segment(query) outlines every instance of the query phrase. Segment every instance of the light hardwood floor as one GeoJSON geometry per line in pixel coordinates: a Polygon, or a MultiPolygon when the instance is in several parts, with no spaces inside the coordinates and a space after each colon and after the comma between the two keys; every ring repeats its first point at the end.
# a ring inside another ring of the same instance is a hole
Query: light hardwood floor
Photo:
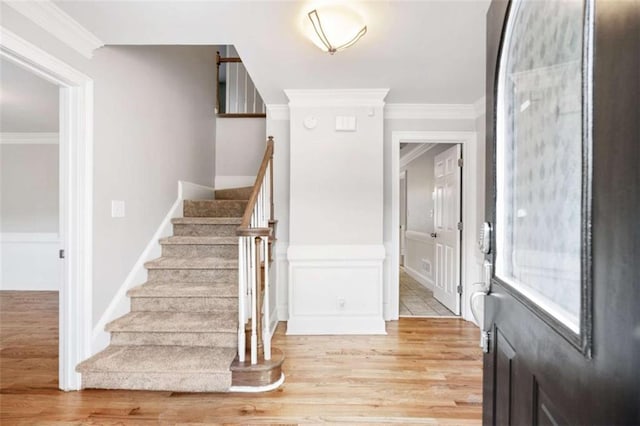
{"type": "Polygon", "coordinates": [[[1,425],[26,424],[255,424],[374,423],[423,424],[479,424],[481,420],[481,383],[482,379],[481,352],[478,346],[479,330],[460,319],[431,319],[405,318],[387,324],[387,336],[286,336],[284,322],[278,327],[274,344],[285,352],[286,384],[279,390],[262,394],[197,394],[161,392],[88,390],[67,393],[57,390],[57,292],[0,292],[0,421],[1,425]]]}

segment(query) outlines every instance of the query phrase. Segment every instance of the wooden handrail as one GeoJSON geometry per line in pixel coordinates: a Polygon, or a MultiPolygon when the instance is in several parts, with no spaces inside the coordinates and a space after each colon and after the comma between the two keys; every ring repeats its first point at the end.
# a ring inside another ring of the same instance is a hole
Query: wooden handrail
{"type": "MultiPolygon", "coordinates": [[[[270,162],[272,162],[273,157],[274,145],[273,137],[269,135],[267,142],[266,150],[255,181],[252,192],[242,218],[242,221],[237,230],[237,235],[240,236],[255,235],[251,233],[251,217],[258,199],[261,187],[270,162]]],[[[272,192],[270,195],[270,203],[273,204],[272,192]]],[[[271,210],[271,215],[270,219],[273,219],[273,207],[271,210]]],[[[256,228],[257,231],[262,228],[256,228]]]]}
{"type": "Polygon", "coordinates": [[[240,224],[236,231],[239,240],[238,273],[238,323],[238,360],[244,363],[246,352],[245,336],[246,338],[245,323],[251,318],[251,334],[250,349],[251,365],[258,364],[258,352],[263,351],[265,360],[269,360],[271,356],[271,332],[263,327],[270,317],[268,303],[264,303],[265,298],[269,301],[270,283],[270,262],[272,258],[276,222],[273,218],[274,211],[273,204],[273,164],[274,144],[273,137],[270,136],[267,141],[265,152],[260,166],[240,224]],[[250,299],[250,311],[246,304],[250,299]]]}

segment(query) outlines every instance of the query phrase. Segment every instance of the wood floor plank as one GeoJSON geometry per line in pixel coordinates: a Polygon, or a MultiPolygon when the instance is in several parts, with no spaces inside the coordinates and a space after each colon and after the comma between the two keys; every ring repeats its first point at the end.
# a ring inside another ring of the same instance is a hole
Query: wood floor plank
{"type": "Polygon", "coordinates": [[[429,425],[434,424],[468,425],[481,423],[482,397],[482,369],[477,327],[458,319],[406,318],[387,324],[387,336],[286,336],[286,323],[279,324],[273,344],[285,352],[285,385],[276,391],[260,394],[240,394],[86,390],[78,392],[62,392],[57,389],[58,313],[57,292],[0,292],[0,421],[1,425],[52,424],[194,425],[199,424],[306,424],[329,423],[429,425]]]}

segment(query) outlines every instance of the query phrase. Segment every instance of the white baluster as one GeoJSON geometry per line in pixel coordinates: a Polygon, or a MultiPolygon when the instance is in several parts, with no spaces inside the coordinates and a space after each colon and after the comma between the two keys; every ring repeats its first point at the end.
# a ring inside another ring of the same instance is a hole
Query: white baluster
{"type": "Polygon", "coordinates": [[[252,292],[251,299],[252,319],[251,342],[251,364],[257,364],[257,354],[258,356],[257,347],[258,343],[257,338],[257,299],[256,297],[258,293],[257,285],[256,272],[259,267],[256,263],[256,246],[252,240],[250,244],[251,250],[251,266],[252,264],[251,273],[251,286],[252,292]]]}
{"type": "Polygon", "coordinates": [[[245,76],[244,87],[244,109],[241,113],[247,113],[248,111],[248,73],[246,69],[243,64],[244,76],[245,76]]]}
{"type": "Polygon", "coordinates": [[[252,112],[255,113],[256,113],[256,102],[257,92],[256,87],[254,82],[253,85],[253,105],[252,112]]]}
{"type": "MultiPolygon", "coordinates": [[[[243,307],[244,311],[245,318],[247,319],[251,317],[251,296],[252,292],[250,284],[251,263],[250,254],[250,249],[251,237],[243,237],[244,250],[245,258],[245,272],[244,276],[245,298],[245,302],[243,307]]],[[[246,325],[246,319],[245,322],[246,325]]]]}
{"type": "Polygon", "coordinates": [[[238,356],[240,362],[245,362],[245,357],[246,346],[245,343],[245,302],[246,294],[244,277],[246,265],[245,247],[243,237],[239,237],[239,246],[238,253],[239,259],[238,300],[238,356]]]}
{"type": "Polygon", "coordinates": [[[262,201],[263,219],[264,227],[268,227],[267,210],[268,212],[266,200],[267,200],[267,176],[265,173],[265,176],[263,180],[262,201]]]}
{"type": "Polygon", "coordinates": [[[240,64],[236,62],[235,67],[235,81],[236,85],[235,89],[235,112],[238,113],[239,111],[239,72],[240,64]]]}
{"type": "Polygon", "coordinates": [[[271,346],[270,323],[270,303],[269,294],[270,278],[269,274],[268,245],[268,237],[261,237],[264,257],[264,275],[265,285],[263,307],[264,314],[263,319],[263,334],[264,356],[264,360],[270,360],[271,356],[271,346]]]}

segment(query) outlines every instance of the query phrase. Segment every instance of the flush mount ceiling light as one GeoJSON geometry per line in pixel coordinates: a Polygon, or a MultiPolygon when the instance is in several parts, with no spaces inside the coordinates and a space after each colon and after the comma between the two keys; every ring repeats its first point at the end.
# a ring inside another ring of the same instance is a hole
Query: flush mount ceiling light
{"type": "Polygon", "coordinates": [[[362,21],[361,17],[352,10],[345,7],[334,6],[321,9],[315,9],[309,12],[307,15],[313,27],[313,31],[311,34],[311,40],[321,49],[333,55],[335,52],[346,49],[356,43],[367,32],[367,28],[362,21]],[[322,14],[322,21],[319,15],[322,14]]]}

